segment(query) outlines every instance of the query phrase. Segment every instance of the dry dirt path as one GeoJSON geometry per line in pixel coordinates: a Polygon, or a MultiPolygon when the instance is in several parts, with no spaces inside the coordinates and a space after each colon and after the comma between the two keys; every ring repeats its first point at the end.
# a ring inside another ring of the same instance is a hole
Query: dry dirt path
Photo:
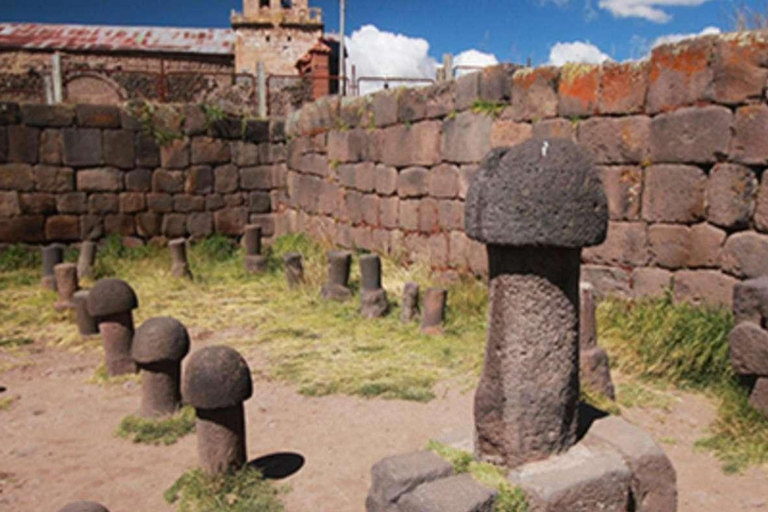
{"type": "MultiPolygon", "coordinates": [[[[99,360],[98,353],[78,354],[47,348],[33,355],[35,365],[0,374],[0,385],[8,389],[0,397],[17,395],[21,398],[6,411],[0,411],[0,511],[54,511],[69,500],[92,499],[107,504],[112,512],[159,511],[173,510],[162,499],[162,494],[183,471],[197,464],[194,434],[169,447],[140,446],[112,436],[120,419],[138,408],[139,390],[135,384],[100,386],[86,383],[99,360]]],[[[472,394],[450,391],[427,405],[400,401],[368,400],[342,396],[310,398],[296,394],[292,386],[257,379],[253,398],[246,403],[249,458],[280,451],[298,452],[307,459],[303,470],[284,481],[294,489],[286,498],[288,512],[363,512],[371,465],[382,457],[423,447],[430,438],[470,436],[472,394]]],[[[742,476],[725,476],[718,462],[706,453],[695,453],[692,447],[714,414],[713,406],[700,396],[678,394],[682,399],[668,412],[632,409],[625,416],[650,431],[658,439],[674,439],[677,443],[664,445],[678,471],[681,512],[711,512],[768,511],[768,478],[765,470],[755,468],[742,476]]],[[[245,352],[251,361],[258,354],[245,352]]]]}

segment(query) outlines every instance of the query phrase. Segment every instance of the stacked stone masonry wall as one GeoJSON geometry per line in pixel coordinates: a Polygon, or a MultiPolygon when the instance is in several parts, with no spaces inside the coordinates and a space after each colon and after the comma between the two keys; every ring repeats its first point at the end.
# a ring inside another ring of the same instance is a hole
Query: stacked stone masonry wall
{"type": "Polygon", "coordinates": [[[100,238],[112,234],[145,240],[185,237],[200,238],[215,233],[240,236],[246,223],[259,224],[268,238],[274,233],[274,212],[286,173],[283,123],[207,116],[202,108],[190,105],[157,107],[150,124],[140,121],[141,115],[113,106],[53,106],[29,104],[1,103],[0,108],[0,243],[43,243],[52,241],[69,242],[100,238]]]}
{"type": "Polygon", "coordinates": [[[650,59],[637,63],[529,68],[499,66],[427,88],[386,91],[368,97],[351,99],[327,98],[306,106],[287,119],[287,190],[277,231],[303,231],[330,238],[342,247],[356,247],[387,253],[402,252],[411,259],[428,258],[433,267],[487,272],[486,250],[463,233],[464,202],[469,182],[483,156],[493,148],[517,144],[531,137],[569,137],[591,149],[609,200],[611,222],[606,243],[583,252],[583,277],[601,291],[627,296],[658,296],[671,287],[677,299],[730,305],[733,286],[739,280],[768,274],[768,139],[768,106],[766,100],[768,41],[765,35],[747,33],[705,37],[655,49],[650,59]]]}

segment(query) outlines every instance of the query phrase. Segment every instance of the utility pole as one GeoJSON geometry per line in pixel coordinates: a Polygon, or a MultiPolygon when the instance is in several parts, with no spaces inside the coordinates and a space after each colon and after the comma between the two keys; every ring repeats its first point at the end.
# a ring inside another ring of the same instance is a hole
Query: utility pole
{"type": "Polygon", "coordinates": [[[345,96],[346,83],[345,78],[346,74],[345,69],[345,45],[344,41],[345,37],[345,22],[346,0],[340,0],[340,28],[339,51],[339,93],[341,96],[345,96]]]}

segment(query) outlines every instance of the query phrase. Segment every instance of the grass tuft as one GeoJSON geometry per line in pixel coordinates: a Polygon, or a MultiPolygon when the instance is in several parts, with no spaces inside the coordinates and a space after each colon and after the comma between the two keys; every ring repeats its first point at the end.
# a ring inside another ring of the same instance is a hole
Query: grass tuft
{"type": "Polygon", "coordinates": [[[178,512],[284,512],[284,507],[279,497],[289,490],[285,488],[276,488],[264,479],[258,470],[247,467],[238,472],[222,476],[212,477],[206,475],[199,469],[193,469],[183,474],[163,495],[168,504],[178,504],[178,512]]]}
{"type": "Polygon", "coordinates": [[[621,410],[617,403],[601,393],[582,386],[581,393],[581,401],[609,414],[618,416],[621,415],[621,410]]]}
{"type": "Polygon", "coordinates": [[[527,512],[529,508],[526,498],[521,489],[511,486],[505,476],[505,470],[492,464],[475,461],[472,454],[446,445],[433,440],[428,442],[426,449],[434,452],[450,463],[457,474],[468,473],[479,483],[489,488],[496,489],[499,493],[494,504],[493,512],[527,512]]]}
{"type": "Polygon", "coordinates": [[[184,407],[176,414],[170,417],[157,419],[149,419],[131,415],[123,418],[115,433],[119,438],[130,439],[135,443],[170,446],[175,443],[181,438],[194,431],[195,425],[195,410],[190,407],[184,407]]]}
{"type": "Polygon", "coordinates": [[[12,395],[7,397],[0,398],[0,411],[8,411],[14,403],[19,400],[19,396],[12,395]]]}
{"type": "Polygon", "coordinates": [[[101,386],[114,385],[120,385],[129,382],[140,383],[140,373],[134,373],[126,374],[115,376],[109,376],[106,365],[103,361],[95,368],[94,372],[87,382],[90,384],[101,386]]]}
{"type": "Polygon", "coordinates": [[[617,391],[617,399],[620,405],[626,407],[636,407],[654,409],[660,409],[664,411],[669,412],[675,401],[673,397],[668,394],[653,389],[652,386],[638,382],[619,383],[617,391]]]}

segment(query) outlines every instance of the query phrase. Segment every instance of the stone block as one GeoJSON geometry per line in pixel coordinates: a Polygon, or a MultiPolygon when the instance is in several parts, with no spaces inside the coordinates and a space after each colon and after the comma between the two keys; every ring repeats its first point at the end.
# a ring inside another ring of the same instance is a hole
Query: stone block
{"type": "Polygon", "coordinates": [[[736,38],[718,38],[715,42],[713,59],[711,64],[714,74],[712,88],[712,97],[716,102],[733,105],[745,102],[748,98],[761,97],[768,77],[768,70],[762,67],[767,64],[764,51],[764,43],[758,43],[755,39],[747,40],[756,37],[750,33],[743,32],[736,38]]]}
{"type": "Polygon", "coordinates": [[[456,94],[456,81],[450,81],[436,84],[427,88],[425,95],[426,97],[426,110],[425,114],[428,119],[443,117],[449,114],[455,110],[456,94]]]}
{"type": "MultiPolygon", "coordinates": [[[[377,194],[385,196],[394,195],[397,191],[398,173],[396,168],[378,164],[375,168],[375,190],[377,194]]],[[[768,203],[768,194],[765,199],[768,203]]],[[[766,219],[768,226],[768,213],[766,219]]]]}
{"type": "Polygon", "coordinates": [[[438,121],[424,121],[408,127],[404,125],[390,127],[383,130],[383,141],[380,147],[381,155],[380,162],[391,166],[402,167],[417,165],[428,166],[439,164],[441,160],[440,149],[442,134],[442,123],[438,121]]]}
{"type": "Polygon", "coordinates": [[[651,121],[649,117],[643,116],[632,116],[621,118],[592,118],[580,123],[578,129],[578,141],[590,149],[597,164],[623,164],[630,163],[639,164],[646,161],[650,152],[651,121]]]}
{"type": "Polygon", "coordinates": [[[188,139],[175,139],[161,148],[161,163],[162,167],[172,169],[183,169],[189,166],[190,162],[190,144],[188,139]]]}
{"type": "Polygon", "coordinates": [[[134,217],[130,215],[118,214],[109,214],[104,217],[103,225],[105,234],[109,235],[114,234],[124,237],[132,237],[135,233],[135,228],[134,217]]]}
{"type": "Polygon", "coordinates": [[[33,172],[33,168],[29,165],[25,164],[8,164],[4,165],[0,165],[0,190],[30,191],[33,190],[35,184],[33,172]]]}
{"type": "Polygon", "coordinates": [[[227,208],[214,212],[215,231],[218,233],[231,236],[243,234],[245,225],[248,223],[248,213],[246,207],[238,207],[234,208],[227,208]]]}
{"type": "Polygon", "coordinates": [[[396,197],[381,197],[379,203],[379,218],[382,227],[389,229],[394,229],[398,227],[399,207],[400,200],[396,197]]]}
{"type": "Polygon", "coordinates": [[[751,392],[749,402],[752,407],[761,412],[764,416],[768,417],[768,378],[758,378],[751,392]]]}
{"type": "Polygon", "coordinates": [[[224,166],[219,166],[214,169],[214,192],[223,194],[235,192],[238,188],[240,180],[240,174],[236,166],[230,165],[222,165],[224,166]]]}
{"type": "Polygon", "coordinates": [[[128,130],[103,130],[104,164],[123,169],[132,169],[135,165],[135,154],[134,133],[128,130]]]}
{"type": "Polygon", "coordinates": [[[733,139],[731,149],[731,157],[733,161],[749,165],[768,165],[768,145],[766,141],[766,135],[768,128],[768,107],[762,103],[758,105],[749,105],[737,108],[733,125],[733,139]]]}
{"type": "Polygon", "coordinates": [[[445,269],[449,264],[449,240],[448,235],[439,233],[430,235],[427,242],[428,246],[429,261],[432,268],[440,268],[445,269]]]}
{"type": "Polygon", "coordinates": [[[169,213],[173,211],[173,205],[172,196],[168,194],[156,193],[151,193],[146,195],[148,209],[153,212],[160,213],[169,213]]]}
{"type": "Polygon", "coordinates": [[[438,220],[439,216],[438,211],[438,201],[432,198],[423,198],[419,207],[419,230],[423,233],[428,234],[436,232],[439,230],[438,220]]]}
{"type": "Polygon", "coordinates": [[[121,119],[119,107],[112,105],[102,105],[80,104],[75,106],[77,126],[88,128],[121,128],[122,124],[121,119]]]}
{"type": "Polygon", "coordinates": [[[491,149],[491,129],[493,125],[493,117],[485,114],[476,114],[472,112],[463,112],[454,118],[446,119],[443,126],[443,133],[441,150],[444,160],[459,163],[473,163],[481,161],[491,149]]]}
{"type": "Polygon", "coordinates": [[[637,268],[632,271],[631,279],[632,281],[632,289],[636,298],[662,298],[671,289],[673,274],[667,270],[656,268],[637,268]]]}
{"type": "Polygon", "coordinates": [[[258,143],[268,142],[270,139],[270,122],[266,120],[246,120],[245,124],[245,128],[243,131],[241,119],[237,118],[237,124],[240,125],[239,130],[234,135],[236,136],[228,138],[245,138],[243,139],[249,142],[258,143]]]}
{"type": "Polygon", "coordinates": [[[691,245],[691,238],[690,228],[681,225],[655,224],[648,227],[648,239],[651,257],[651,262],[660,267],[670,269],[677,269],[685,267],[690,257],[691,245]]]}
{"type": "Polygon", "coordinates": [[[22,212],[21,205],[19,199],[19,194],[15,190],[10,192],[0,192],[0,216],[9,217],[7,216],[20,215],[22,212]]]}
{"type": "Polygon", "coordinates": [[[160,149],[154,137],[149,134],[141,133],[136,136],[135,143],[135,153],[137,166],[141,167],[154,168],[160,166],[161,162],[160,155],[160,149]]]}
{"type": "Polygon", "coordinates": [[[706,223],[701,223],[691,227],[690,232],[690,249],[688,261],[688,266],[693,267],[718,267],[721,258],[722,248],[727,236],[726,232],[711,225],[706,223]]]}
{"type": "Polygon", "coordinates": [[[80,225],[78,216],[68,215],[56,215],[47,218],[45,222],[45,239],[49,241],[74,241],[80,239],[80,225]]]}
{"type": "Polygon", "coordinates": [[[231,154],[233,163],[240,167],[255,166],[262,162],[260,160],[259,150],[260,146],[252,143],[237,141],[231,142],[231,154]]]}
{"type": "Polygon", "coordinates": [[[559,69],[554,67],[541,67],[536,69],[526,68],[516,71],[512,80],[512,118],[517,121],[531,121],[554,117],[557,115],[558,102],[557,85],[559,77],[559,69]]]}
{"type": "Polygon", "coordinates": [[[175,193],[181,193],[184,189],[185,181],[183,171],[175,171],[161,168],[155,170],[152,175],[152,191],[154,192],[174,194],[175,193]]]}
{"type": "Polygon", "coordinates": [[[499,64],[485,67],[480,71],[479,95],[481,100],[487,102],[499,103],[506,102],[511,99],[512,89],[512,78],[514,74],[521,66],[510,64],[499,64]]]}
{"type": "Polygon", "coordinates": [[[601,245],[584,249],[582,258],[585,263],[627,267],[645,266],[649,262],[648,235],[646,224],[637,222],[610,222],[605,242],[601,245]]]}
{"type": "Polygon", "coordinates": [[[354,188],[360,191],[369,193],[375,191],[376,179],[376,165],[370,162],[365,162],[354,165],[354,188]]]}
{"type": "Polygon", "coordinates": [[[186,171],[186,177],[184,185],[184,193],[191,194],[204,195],[212,193],[214,189],[214,173],[210,166],[193,166],[186,171]]]}
{"type": "Polygon", "coordinates": [[[20,109],[19,104],[15,102],[10,102],[4,101],[0,103],[0,125],[18,124],[21,119],[21,113],[20,109]]]}
{"type": "MultiPolygon", "coordinates": [[[[19,194],[19,200],[22,213],[27,214],[39,214],[48,215],[56,212],[56,195],[45,193],[35,193],[31,194],[19,194]]],[[[13,203],[9,202],[11,208],[13,208],[13,203]]]]}
{"type": "Polygon", "coordinates": [[[197,239],[204,238],[211,235],[213,232],[213,214],[206,212],[193,212],[187,218],[187,230],[190,236],[197,239]]]}
{"type": "Polygon", "coordinates": [[[248,223],[262,228],[262,235],[265,237],[270,237],[274,236],[276,227],[275,216],[274,214],[250,214],[248,223]]]}
{"type": "Polygon", "coordinates": [[[336,171],[339,183],[346,188],[355,188],[355,164],[345,164],[338,167],[336,171]]]}
{"type": "Polygon", "coordinates": [[[84,215],[80,217],[80,231],[82,240],[96,240],[102,238],[104,235],[104,230],[103,219],[101,216],[91,215],[84,215]]]}
{"type": "Polygon", "coordinates": [[[383,459],[374,464],[371,470],[371,486],[366,503],[366,512],[398,512],[397,504],[401,497],[425,483],[441,479],[453,475],[453,469],[451,465],[433,452],[423,451],[389,457],[383,459]]]}
{"type": "Polygon", "coordinates": [[[479,166],[475,164],[468,165],[463,165],[459,167],[459,198],[465,199],[470,186],[472,180],[479,170],[479,166]]]}
{"type": "Polygon", "coordinates": [[[341,122],[350,127],[363,127],[368,120],[368,99],[364,96],[360,96],[356,97],[346,97],[342,98],[340,116],[341,122]]]}
{"type": "Polygon", "coordinates": [[[763,377],[768,377],[768,332],[758,324],[746,321],[739,324],[731,331],[728,338],[730,359],[735,373],[739,375],[747,375],[763,377]]]}
{"type": "Polygon", "coordinates": [[[598,298],[603,298],[611,296],[624,299],[631,298],[630,283],[630,272],[624,269],[599,265],[588,265],[582,265],[582,281],[592,285],[598,298]]]}
{"type": "Polygon", "coordinates": [[[328,133],[328,159],[332,161],[343,163],[364,161],[367,157],[368,149],[368,142],[367,131],[360,129],[352,129],[354,130],[342,131],[335,130],[328,133]]]}
{"type": "Polygon", "coordinates": [[[556,119],[551,119],[536,121],[532,124],[532,132],[533,138],[545,139],[562,138],[576,141],[577,135],[577,128],[580,123],[564,119],[558,118],[556,119]]]}
{"type": "Polygon", "coordinates": [[[170,239],[174,238],[187,237],[186,218],[185,214],[172,213],[170,214],[163,215],[161,229],[162,235],[170,239]]]}
{"type": "Polygon", "coordinates": [[[618,63],[607,62],[602,65],[601,80],[601,86],[598,109],[601,114],[629,114],[642,112],[649,84],[649,67],[648,62],[640,62],[618,63]]]}
{"type": "Polygon", "coordinates": [[[463,229],[464,221],[464,203],[460,201],[442,200],[438,202],[438,224],[440,229],[446,231],[460,230],[463,229]]]}
{"type": "Polygon", "coordinates": [[[330,173],[330,168],[328,158],[324,155],[314,153],[310,153],[301,156],[298,160],[298,164],[295,168],[304,173],[326,178],[330,173]]]}
{"type": "Polygon", "coordinates": [[[134,108],[134,104],[129,103],[125,108],[120,108],[121,128],[135,132],[141,131],[143,129],[143,125],[141,121],[138,117],[138,109],[134,108]]]}
{"type": "Polygon", "coordinates": [[[595,346],[586,348],[582,337],[579,355],[579,368],[581,388],[594,393],[598,393],[603,396],[615,401],[615,389],[612,380],[610,371],[609,358],[607,352],[602,348],[595,346]]]}
{"type": "Polygon", "coordinates": [[[592,64],[566,63],[561,69],[558,91],[559,102],[558,107],[558,115],[565,117],[584,117],[597,114],[600,88],[601,66],[592,64]]]}
{"type": "Polygon", "coordinates": [[[730,308],[732,304],[733,287],[739,281],[716,270],[682,270],[675,273],[674,278],[674,296],[676,301],[697,304],[706,304],[730,308]]]}
{"type": "Polygon", "coordinates": [[[494,508],[494,502],[498,493],[479,484],[468,474],[461,474],[423,484],[404,496],[399,500],[398,507],[401,512],[492,512],[494,508]]]}
{"type": "MultiPolygon", "coordinates": [[[[39,152],[39,162],[52,165],[61,165],[63,156],[63,137],[60,130],[52,129],[47,129],[42,131],[40,139],[39,152]]],[[[5,136],[4,132],[0,129],[0,146],[2,146],[2,140],[5,136]]],[[[3,152],[0,147],[0,162],[4,160],[2,153],[7,156],[7,152],[3,152]]]]}
{"type": "Polygon", "coordinates": [[[126,190],[136,192],[148,192],[151,190],[152,182],[152,171],[148,169],[135,169],[137,170],[130,171],[125,174],[125,186],[126,190]]]}
{"type": "Polygon", "coordinates": [[[398,113],[396,92],[391,91],[382,91],[372,96],[371,109],[373,116],[373,121],[376,127],[382,127],[392,125],[397,123],[397,113],[398,113]]]}
{"type": "Polygon", "coordinates": [[[768,274],[768,236],[749,231],[737,233],[729,237],[726,242],[723,250],[721,264],[723,270],[732,275],[742,278],[753,279],[768,274]]]}
{"type": "Polygon", "coordinates": [[[632,473],[624,459],[615,449],[598,439],[586,439],[563,454],[551,457],[542,461],[530,463],[511,471],[507,476],[511,484],[519,486],[525,494],[532,512],[555,512],[568,511],[578,512],[599,511],[624,512],[630,509],[630,489],[632,481],[632,473]]]}
{"type": "Polygon", "coordinates": [[[57,167],[46,165],[37,165],[34,169],[34,173],[35,189],[39,191],[60,193],[74,190],[74,171],[70,168],[57,167]]]}
{"type": "Polygon", "coordinates": [[[363,195],[355,191],[348,191],[344,197],[344,218],[351,224],[356,225],[362,223],[364,214],[363,209],[363,195]]]}
{"type": "Polygon", "coordinates": [[[72,192],[70,193],[61,193],[56,195],[56,208],[59,213],[65,213],[69,214],[80,213],[86,213],[88,210],[88,198],[86,193],[82,192],[72,192]]]}
{"type": "Polygon", "coordinates": [[[196,196],[184,194],[173,195],[173,209],[175,212],[186,213],[197,211],[205,211],[205,198],[200,196],[196,196]]]}
{"type": "Polygon", "coordinates": [[[764,326],[768,325],[768,276],[758,278],[737,283],[734,288],[733,301],[733,311],[736,323],[747,322],[751,322],[757,325],[764,326]]]}
{"type": "Polygon", "coordinates": [[[192,139],[191,150],[191,163],[196,164],[224,164],[229,162],[231,158],[230,144],[225,141],[208,137],[196,137],[192,139]]]}
{"type": "Polygon", "coordinates": [[[206,210],[210,211],[214,211],[222,208],[226,205],[222,196],[218,194],[211,194],[206,196],[206,210]]]}
{"type": "Polygon", "coordinates": [[[240,169],[240,185],[243,189],[250,190],[270,190],[276,186],[275,175],[275,168],[271,166],[260,166],[256,167],[244,168],[240,169]]]}
{"type": "Polygon", "coordinates": [[[655,165],[645,169],[645,185],[643,196],[642,216],[644,220],[655,222],[684,223],[691,223],[702,219],[704,214],[704,194],[706,183],[706,177],[699,167],[676,165],[655,165]]]}
{"type": "Polygon", "coordinates": [[[400,200],[398,224],[401,229],[405,231],[413,231],[419,229],[419,212],[420,200],[400,200]]]}
{"type": "Polygon", "coordinates": [[[320,214],[333,216],[337,216],[339,213],[339,206],[343,204],[343,197],[338,186],[332,183],[322,182],[318,203],[318,210],[320,214]]]}
{"type": "Polygon", "coordinates": [[[0,241],[8,243],[26,242],[33,243],[38,243],[44,241],[44,227],[45,217],[38,215],[33,216],[25,215],[26,216],[0,217],[0,241]]]}
{"type": "Polygon", "coordinates": [[[245,204],[245,193],[234,193],[230,194],[223,195],[224,202],[226,207],[240,206],[245,204]]]}
{"type": "Polygon", "coordinates": [[[764,232],[768,232],[768,173],[763,173],[761,184],[758,191],[754,216],[755,227],[759,231],[764,232]]]}
{"type": "Polygon", "coordinates": [[[525,123],[519,123],[509,119],[496,119],[492,125],[490,137],[491,142],[490,145],[491,148],[508,147],[522,143],[531,137],[533,133],[533,128],[531,124],[525,123]]]}
{"type": "Polygon", "coordinates": [[[739,229],[747,227],[754,211],[758,187],[758,181],[754,172],[749,168],[732,164],[717,164],[710,173],[706,190],[706,214],[709,222],[720,227],[731,229],[739,229]]]}
{"type": "Polygon", "coordinates": [[[364,194],[361,202],[363,221],[367,226],[374,227],[378,227],[380,224],[379,214],[380,204],[379,206],[380,201],[379,197],[373,194],[364,194]]]}
{"type": "Polygon", "coordinates": [[[676,472],[669,459],[661,448],[647,433],[617,416],[609,416],[597,420],[592,423],[587,436],[601,440],[620,453],[632,473],[630,487],[634,506],[633,510],[637,512],[677,511],[677,481],[676,472]]]}
{"type": "Polygon", "coordinates": [[[64,127],[73,125],[75,114],[74,109],[69,105],[51,105],[35,103],[21,105],[21,116],[24,124],[29,126],[44,127],[64,127]]]}
{"type": "Polygon", "coordinates": [[[0,164],[8,161],[9,150],[8,131],[6,127],[0,125],[0,164]]]}
{"type": "Polygon", "coordinates": [[[731,138],[731,127],[733,115],[729,109],[719,106],[685,108],[654,117],[651,123],[651,161],[655,163],[714,163],[728,154],[731,138]]]}
{"type": "Polygon", "coordinates": [[[472,107],[479,98],[480,94],[480,88],[481,74],[476,71],[459,76],[455,81],[455,107],[457,111],[463,111],[472,107]]]}
{"type": "Polygon", "coordinates": [[[68,128],[63,130],[63,160],[64,164],[74,167],[88,167],[97,166],[102,163],[102,135],[100,130],[89,128],[68,128]]]}
{"type": "Polygon", "coordinates": [[[672,110],[681,106],[690,105],[709,98],[714,75],[714,71],[710,64],[713,51],[713,37],[704,37],[688,40],[682,43],[662,45],[654,49],[650,61],[650,79],[648,92],[646,100],[646,112],[653,113],[672,110]]]}
{"type": "Polygon", "coordinates": [[[159,214],[152,212],[144,212],[136,215],[135,221],[136,225],[136,231],[137,235],[146,238],[157,236],[161,234],[161,217],[159,214]]]}
{"type": "Polygon", "coordinates": [[[402,123],[409,123],[423,120],[426,116],[426,99],[422,88],[404,88],[396,94],[397,101],[398,117],[398,121],[402,123]]]}
{"type": "Polygon", "coordinates": [[[643,171],[641,167],[627,166],[602,166],[597,168],[607,199],[610,220],[623,221],[639,220],[640,216],[641,202],[643,184],[643,171]]]}
{"type": "Polygon", "coordinates": [[[427,176],[428,180],[428,194],[433,197],[438,198],[450,199],[458,197],[460,176],[458,167],[448,164],[442,164],[430,170],[427,176]]]}
{"type": "Polygon", "coordinates": [[[119,194],[119,207],[121,213],[137,213],[146,209],[146,197],[144,193],[129,192],[119,194]]]}
{"type": "Polygon", "coordinates": [[[117,194],[98,193],[96,194],[90,194],[88,198],[88,213],[102,215],[100,214],[115,213],[119,213],[119,200],[117,194]]]}
{"type": "Polygon", "coordinates": [[[39,153],[40,130],[22,125],[14,125],[7,128],[8,145],[7,156],[8,162],[28,163],[33,164],[38,163],[39,153]]]}
{"type": "Polygon", "coordinates": [[[207,131],[208,121],[204,110],[201,106],[188,104],[184,105],[183,114],[184,121],[183,128],[184,133],[189,136],[204,135],[207,131]]]}
{"type": "Polygon", "coordinates": [[[428,183],[429,171],[421,167],[412,167],[402,170],[399,174],[397,188],[398,196],[402,198],[419,197],[426,195],[428,192],[428,183]]]}
{"type": "Polygon", "coordinates": [[[251,192],[248,196],[248,213],[269,213],[272,209],[271,198],[268,192],[251,192]]]}

